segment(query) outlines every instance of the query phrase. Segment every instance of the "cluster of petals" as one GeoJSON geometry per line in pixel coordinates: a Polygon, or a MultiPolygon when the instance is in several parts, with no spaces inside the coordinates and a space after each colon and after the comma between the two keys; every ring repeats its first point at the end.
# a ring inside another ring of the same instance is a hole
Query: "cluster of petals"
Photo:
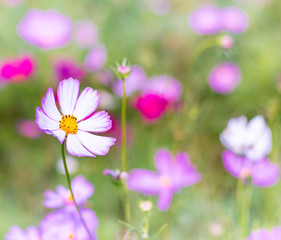
{"type": "Polygon", "coordinates": [[[158,195],[158,199],[157,206],[160,211],[165,211],[169,208],[174,194],[180,192],[182,188],[192,185],[200,181],[201,176],[190,162],[189,158],[187,154],[183,152],[179,152],[176,156],[174,161],[170,152],[165,149],[160,149],[155,155],[155,165],[158,173],[156,173],[150,170],[142,169],[133,169],[129,174],[127,181],[128,189],[132,191],[136,191],[142,194],[147,195],[158,195]]]}
{"type": "Polygon", "coordinates": [[[30,9],[26,14],[22,20],[18,23],[17,31],[20,37],[30,44],[43,49],[48,49],[59,48],[64,46],[70,42],[72,34],[72,23],[71,19],[67,16],[61,14],[55,10],[48,10],[44,11],[39,9],[30,9]]]}
{"type": "Polygon", "coordinates": [[[281,227],[276,227],[269,231],[267,230],[262,228],[252,232],[248,238],[245,239],[248,240],[277,240],[281,239],[281,227]]]}
{"type": "Polygon", "coordinates": [[[189,23],[193,31],[201,35],[216,34],[223,31],[235,34],[240,34],[246,31],[248,27],[249,23],[247,14],[239,8],[233,6],[229,6],[221,9],[215,6],[208,5],[204,5],[192,12],[189,18],[189,23]]]}
{"type": "Polygon", "coordinates": [[[56,61],[54,65],[55,74],[58,81],[59,81],[70,78],[71,77],[77,79],[81,79],[85,76],[85,72],[84,70],[76,61],[64,59],[59,59],[61,60],[56,61]]]}
{"type": "Polygon", "coordinates": [[[222,155],[224,167],[232,175],[245,181],[250,177],[252,178],[252,183],[257,186],[264,187],[268,187],[273,185],[278,182],[280,174],[280,169],[278,165],[270,162],[266,156],[270,153],[272,146],[272,136],[270,128],[267,125],[263,117],[259,115],[248,121],[245,116],[234,118],[229,121],[226,129],[221,133],[220,137],[221,143],[229,150],[225,150],[222,155]]]}
{"type": "Polygon", "coordinates": [[[241,73],[239,67],[235,64],[231,62],[225,62],[217,65],[213,68],[208,77],[208,82],[211,89],[216,92],[222,94],[226,94],[231,92],[237,87],[241,80],[241,73]]]}
{"type": "Polygon", "coordinates": [[[115,143],[115,139],[108,137],[95,135],[90,133],[99,133],[107,131],[111,128],[111,123],[110,116],[104,111],[95,112],[100,102],[100,97],[96,91],[89,87],[85,88],[78,98],[80,85],[79,81],[75,79],[70,78],[60,82],[57,91],[58,101],[60,108],[60,112],[57,107],[54,96],[53,89],[49,88],[41,103],[42,109],[37,106],[36,113],[36,123],[41,130],[47,134],[52,134],[62,143],[66,138],[66,147],[69,154],[81,157],[85,156],[94,157],[97,155],[106,155],[111,146],[115,143]],[[59,124],[66,120],[66,121],[63,127],[59,124]]]}
{"type": "Polygon", "coordinates": [[[0,64],[0,81],[9,82],[20,82],[25,80],[32,76],[34,72],[35,68],[35,64],[33,58],[30,56],[24,56],[22,57],[16,57],[16,58],[4,61],[0,64]]]}
{"type": "MultiPolygon", "coordinates": [[[[48,208],[64,208],[77,210],[76,209],[69,189],[61,185],[57,186],[57,187],[55,192],[51,190],[48,190],[44,192],[44,197],[45,197],[43,202],[45,207],[48,208]]],[[[94,186],[89,182],[81,175],[79,175],[72,180],[71,185],[74,197],[76,202],[79,207],[84,205],[87,201],[94,193],[94,186]]]]}

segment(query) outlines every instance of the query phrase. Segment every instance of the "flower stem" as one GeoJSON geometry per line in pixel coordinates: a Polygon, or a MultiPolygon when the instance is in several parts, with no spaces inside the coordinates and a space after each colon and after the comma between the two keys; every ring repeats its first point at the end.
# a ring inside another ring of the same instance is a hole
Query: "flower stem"
{"type": "Polygon", "coordinates": [[[238,179],[237,186],[236,195],[237,215],[237,219],[239,228],[239,232],[238,239],[239,240],[245,239],[249,233],[249,227],[250,213],[251,195],[251,191],[250,186],[248,186],[241,181],[241,179],[238,179]]]}
{"type": "Polygon", "coordinates": [[[74,203],[79,215],[82,222],[88,234],[90,239],[93,240],[92,236],[83,218],[79,208],[75,200],[73,192],[71,186],[71,181],[67,166],[65,155],[65,146],[66,142],[65,140],[62,144],[62,145],[61,149],[63,162],[65,171],[68,184],[71,195],[74,203]]]}
{"type": "MultiPolygon", "coordinates": [[[[126,93],[125,78],[123,78],[123,90],[122,109],[122,151],[122,170],[123,172],[127,172],[127,167],[126,148],[126,106],[126,93]]],[[[129,200],[128,191],[126,184],[124,184],[124,188],[125,204],[125,219],[128,223],[130,220],[130,204],[129,200]]]]}

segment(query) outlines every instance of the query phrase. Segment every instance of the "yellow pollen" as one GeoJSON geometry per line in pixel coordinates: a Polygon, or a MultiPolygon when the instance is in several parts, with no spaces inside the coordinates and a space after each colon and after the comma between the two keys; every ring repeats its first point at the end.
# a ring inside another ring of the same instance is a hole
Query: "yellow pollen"
{"type": "Polygon", "coordinates": [[[73,234],[69,234],[68,237],[70,239],[74,239],[74,235],[73,234]]]}
{"type": "Polygon", "coordinates": [[[71,134],[76,134],[78,129],[77,120],[77,118],[72,115],[64,115],[60,121],[58,122],[60,123],[59,126],[60,129],[66,132],[66,135],[71,134]]]}
{"type": "Polygon", "coordinates": [[[160,184],[164,187],[168,188],[171,187],[172,183],[171,178],[168,176],[162,175],[164,176],[160,176],[160,184]]]}
{"type": "Polygon", "coordinates": [[[73,203],[73,199],[71,194],[69,190],[69,193],[67,195],[65,199],[67,203],[73,203]]]}

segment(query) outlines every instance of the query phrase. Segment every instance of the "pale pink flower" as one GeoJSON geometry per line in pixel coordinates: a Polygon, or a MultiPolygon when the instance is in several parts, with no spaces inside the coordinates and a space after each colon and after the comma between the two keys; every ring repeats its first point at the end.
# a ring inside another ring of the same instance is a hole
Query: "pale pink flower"
{"type": "Polygon", "coordinates": [[[40,130],[36,124],[35,124],[33,120],[22,120],[18,122],[17,126],[17,130],[19,134],[25,137],[33,139],[39,138],[41,134],[40,130]]]}
{"type": "Polygon", "coordinates": [[[93,48],[90,50],[85,59],[85,66],[87,69],[87,70],[95,72],[96,71],[100,70],[104,65],[106,61],[107,55],[107,51],[105,46],[101,45],[93,48]]]}

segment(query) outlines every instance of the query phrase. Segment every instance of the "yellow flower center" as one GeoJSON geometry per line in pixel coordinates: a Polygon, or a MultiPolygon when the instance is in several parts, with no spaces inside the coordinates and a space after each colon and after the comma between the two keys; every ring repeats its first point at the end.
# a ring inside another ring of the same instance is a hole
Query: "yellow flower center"
{"type": "Polygon", "coordinates": [[[69,234],[68,237],[68,239],[74,239],[74,235],[73,234],[69,234]]]}
{"type": "Polygon", "coordinates": [[[73,199],[70,191],[69,190],[68,194],[67,194],[65,199],[67,203],[73,203],[73,199]]]}
{"type": "Polygon", "coordinates": [[[160,183],[163,187],[168,188],[172,186],[172,181],[170,177],[165,175],[161,175],[163,176],[160,176],[160,183]]]}
{"type": "Polygon", "coordinates": [[[77,118],[72,115],[64,115],[60,121],[58,122],[60,123],[59,126],[60,129],[66,132],[66,135],[71,134],[76,134],[78,129],[77,120],[77,118]]]}

